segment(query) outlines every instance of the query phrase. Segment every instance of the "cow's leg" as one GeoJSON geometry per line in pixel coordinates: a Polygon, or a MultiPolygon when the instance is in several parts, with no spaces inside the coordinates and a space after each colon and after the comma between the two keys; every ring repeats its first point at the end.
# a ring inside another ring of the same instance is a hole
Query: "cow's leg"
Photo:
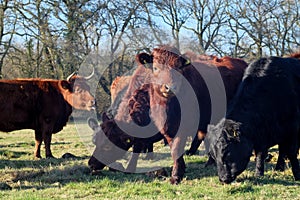
{"type": "Polygon", "coordinates": [[[211,166],[212,165],[216,165],[216,163],[214,159],[209,155],[208,156],[208,160],[205,165],[205,167],[211,166]]]}
{"type": "Polygon", "coordinates": [[[299,162],[297,158],[297,154],[293,154],[295,155],[288,156],[288,157],[290,161],[292,166],[292,170],[295,180],[298,180],[296,181],[300,180],[300,173],[299,162]]]}
{"type": "Polygon", "coordinates": [[[285,151],[287,152],[287,156],[291,163],[293,175],[294,175],[295,180],[300,180],[300,171],[299,162],[297,158],[297,154],[299,149],[299,147],[295,148],[293,146],[289,146],[289,150],[285,151]]]}
{"type": "Polygon", "coordinates": [[[37,159],[41,158],[40,149],[41,149],[42,139],[42,134],[41,132],[36,130],[35,133],[35,146],[34,157],[37,159]]]}
{"type": "Polygon", "coordinates": [[[202,142],[203,141],[199,139],[198,136],[195,136],[191,144],[191,145],[190,149],[186,151],[186,155],[195,155],[195,154],[199,147],[202,142]]]}
{"type": "Polygon", "coordinates": [[[169,143],[171,150],[171,155],[174,163],[173,166],[171,178],[170,180],[171,184],[179,184],[182,179],[185,172],[185,164],[183,156],[184,152],[184,148],[186,141],[186,137],[180,138],[182,137],[175,137],[171,143],[169,143]]]}
{"type": "Polygon", "coordinates": [[[129,162],[127,166],[126,171],[128,173],[134,173],[136,170],[137,163],[139,156],[140,152],[141,154],[142,148],[140,145],[134,145],[133,148],[133,152],[129,160],[129,162]]]}
{"type": "Polygon", "coordinates": [[[267,150],[265,150],[261,151],[255,152],[256,156],[256,164],[255,175],[258,176],[263,176],[264,174],[264,165],[265,159],[267,155],[267,150]]]}
{"type": "Polygon", "coordinates": [[[148,145],[147,143],[147,149],[146,154],[147,152],[146,159],[151,160],[154,158],[153,149],[153,143],[149,143],[148,145]]]}
{"type": "Polygon", "coordinates": [[[44,142],[45,146],[45,150],[46,158],[53,158],[54,156],[52,154],[50,146],[51,144],[52,137],[52,133],[50,133],[44,132],[43,137],[44,142]]]}
{"type": "Polygon", "coordinates": [[[279,145],[279,154],[275,169],[277,171],[284,171],[285,169],[285,161],[286,153],[282,147],[281,146],[283,145],[279,145]]]}
{"type": "Polygon", "coordinates": [[[137,162],[139,157],[139,153],[135,153],[133,152],[129,160],[129,162],[127,166],[126,171],[128,173],[134,173],[136,170],[137,162]]]}

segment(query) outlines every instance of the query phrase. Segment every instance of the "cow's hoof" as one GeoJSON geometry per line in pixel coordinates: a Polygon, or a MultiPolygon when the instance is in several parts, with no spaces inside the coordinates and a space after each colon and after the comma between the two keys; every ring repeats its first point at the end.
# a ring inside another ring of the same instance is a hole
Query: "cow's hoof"
{"type": "Polygon", "coordinates": [[[166,169],[164,168],[162,168],[154,171],[148,172],[147,171],[146,175],[151,178],[164,178],[168,176],[168,173],[166,169]]]}
{"type": "Polygon", "coordinates": [[[255,174],[256,177],[260,177],[264,176],[264,172],[260,172],[259,171],[255,172],[255,174]]]}
{"type": "Polygon", "coordinates": [[[296,171],[298,172],[293,172],[294,177],[295,181],[300,181],[300,171],[296,171]]]}
{"type": "Polygon", "coordinates": [[[177,185],[181,182],[181,178],[177,176],[172,176],[170,179],[170,183],[173,185],[177,185]]]}
{"type": "Polygon", "coordinates": [[[195,155],[196,152],[190,151],[192,150],[188,150],[184,153],[189,156],[195,155]]]}
{"type": "Polygon", "coordinates": [[[39,160],[43,158],[40,156],[34,156],[34,160],[39,160]]]}

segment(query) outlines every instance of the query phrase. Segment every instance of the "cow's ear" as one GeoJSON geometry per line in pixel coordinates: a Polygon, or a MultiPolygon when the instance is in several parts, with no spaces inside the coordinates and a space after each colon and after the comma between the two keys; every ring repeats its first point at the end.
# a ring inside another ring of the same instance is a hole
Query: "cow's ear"
{"type": "Polygon", "coordinates": [[[70,90],[71,92],[72,87],[71,89],[71,84],[67,81],[65,80],[61,80],[63,81],[59,81],[61,82],[59,83],[61,87],[62,88],[66,90],[70,90]]]}
{"type": "Polygon", "coordinates": [[[93,129],[94,130],[99,126],[98,123],[98,121],[94,118],[88,118],[88,121],[87,119],[89,127],[93,129]]]}
{"type": "Polygon", "coordinates": [[[106,112],[103,112],[102,117],[102,122],[109,121],[111,119],[107,116],[106,112]]]}
{"type": "Polygon", "coordinates": [[[237,141],[239,142],[240,140],[240,134],[239,130],[232,128],[233,129],[229,129],[225,130],[226,133],[228,137],[232,140],[237,141]]]}
{"type": "Polygon", "coordinates": [[[146,53],[141,53],[137,55],[136,56],[136,62],[140,65],[144,65],[153,63],[153,56],[146,53]]]}
{"type": "Polygon", "coordinates": [[[181,67],[179,68],[183,68],[191,64],[191,61],[187,58],[186,58],[183,56],[182,56],[179,58],[181,63],[181,67]]]}

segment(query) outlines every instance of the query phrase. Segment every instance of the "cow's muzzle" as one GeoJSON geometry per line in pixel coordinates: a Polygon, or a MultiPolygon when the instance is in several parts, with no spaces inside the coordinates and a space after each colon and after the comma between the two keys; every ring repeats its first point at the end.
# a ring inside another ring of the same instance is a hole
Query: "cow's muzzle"
{"type": "Polygon", "coordinates": [[[164,97],[168,98],[169,97],[173,96],[174,94],[174,92],[176,88],[173,86],[172,88],[171,86],[167,84],[163,84],[160,89],[160,91],[164,97]]]}
{"type": "Polygon", "coordinates": [[[220,182],[224,183],[225,184],[229,184],[233,182],[236,178],[237,177],[231,176],[227,176],[223,177],[219,177],[220,182]]]}

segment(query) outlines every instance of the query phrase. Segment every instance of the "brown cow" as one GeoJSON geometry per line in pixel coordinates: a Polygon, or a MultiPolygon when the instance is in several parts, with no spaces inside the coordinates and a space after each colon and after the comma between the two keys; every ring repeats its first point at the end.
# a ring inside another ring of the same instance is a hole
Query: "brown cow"
{"type": "Polygon", "coordinates": [[[205,76],[212,80],[217,79],[217,74],[212,70],[217,69],[222,78],[226,93],[225,100],[229,101],[233,96],[242,78],[245,69],[248,64],[242,60],[226,57],[222,58],[212,57],[208,59],[201,59],[191,62],[179,53],[178,49],[168,46],[163,46],[154,49],[151,55],[143,53],[136,56],[140,64],[150,60],[153,64],[153,76],[151,81],[158,84],[152,84],[152,88],[150,92],[150,99],[151,117],[154,121],[157,127],[161,127],[160,131],[169,142],[171,149],[171,154],[174,162],[172,174],[171,183],[176,184],[180,182],[183,177],[185,169],[185,164],[182,155],[187,136],[192,136],[194,131],[190,128],[196,125],[198,132],[198,137],[202,140],[207,131],[207,126],[210,122],[212,113],[212,105],[209,87],[206,83],[205,76]],[[193,101],[188,85],[183,83],[186,79],[196,96],[196,102],[193,101]],[[193,109],[196,110],[199,108],[200,116],[196,122],[193,113],[193,109]],[[180,108],[181,112],[178,112],[177,103],[174,99],[174,93],[180,102],[180,108]],[[182,129],[180,124],[186,124],[182,129]],[[185,119],[186,115],[189,119],[185,119]],[[175,129],[179,132],[174,132],[175,129]],[[177,120],[181,117],[183,119],[177,120]],[[180,125],[176,124],[178,121],[180,125]],[[170,103],[172,101],[175,103],[170,103]]]}
{"type": "Polygon", "coordinates": [[[132,76],[127,75],[129,76],[117,76],[113,81],[110,88],[111,98],[111,104],[108,110],[108,111],[111,116],[115,116],[117,113],[118,107],[120,104],[127,90],[132,77],[132,76]]]}
{"type": "Polygon", "coordinates": [[[111,98],[111,103],[112,103],[116,100],[117,96],[119,96],[120,93],[125,90],[125,92],[127,88],[131,79],[131,76],[117,76],[112,83],[110,88],[111,98]]]}
{"type": "Polygon", "coordinates": [[[44,141],[46,152],[46,158],[53,157],[50,147],[52,134],[61,131],[66,124],[73,108],[83,110],[89,110],[94,109],[94,97],[89,92],[90,89],[86,82],[88,77],[82,77],[73,73],[65,80],[37,79],[39,78],[29,79],[1,80],[0,83],[0,130],[7,132],[23,129],[31,129],[35,130],[35,150],[34,154],[35,158],[41,158],[40,151],[42,141],[44,141]]]}
{"type": "MultiPolygon", "coordinates": [[[[232,99],[234,95],[239,82],[241,81],[241,77],[240,77],[246,67],[246,63],[242,60],[240,59],[236,59],[226,56],[222,58],[219,58],[215,56],[209,55],[199,55],[195,54],[192,52],[188,52],[183,55],[187,57],[187,58],[191,60],[192,63],[204,63],[204,64],[216,66],[221,72],[222,77],[224,80],[225,90],[226,88],[227,104],[232,99]],[[233,66],[236,67],[235,72],[238,76],[233,76],[227,72],[225,72],[229,69],[233,69],[233,66]]],[[[203,140],[205,134],[204,134],[200,132],[195,136],[193,140],[190,148],[186,152],[187,155],[194,155],[203,140]]],[[[207,164],[211,164],[212,160],[208,160],[207,164]]]]}
{"type": "MultiPolygon", "coordinates": [[[[180,182],[183,177],[185,169],[185,165],[182,154],[187,135],[192,137],[197,130],[199,136],[204,136],[207,130],[207,126],[210,122],[211,114],[211,101],[209,91],[204,79],[198,70],[210,75],[209,79],[215,79],[213,71],[217,70],[223,79],[226,92],[225,101],[232,97],[237,88],[238,83],[241,81],[244,70],[248,64],[241,60],[225,57],[222,59],[215,58],[211,59],[205,59],[205,62],[191,62],[181,55],[177,49],[169,46],[162,46],[154,49],[151,55],[144,53],[137,55],[137,61],[140,66],[149,62],[152,66],[152,73],[150,86],[148,90],[150,105],[150,115],[155,124],[158,129],[167,140],[171,148],[171,152],[174,162],[171,181],[172,185],[180,182]],[[191,96],[191,90],[195,92],[196,98],[195,102],[191,96]],[[181,119],[187,121],[185,126],[181,127],[181,119]],[[187,105],[182,110],[180,101],[187,105]],[[201,118],[197,116],[199,110],[201,118]],[[188,119],[183,118],[188,115],[188,119]],[[185,79],[188,83],[184,83],[185,79]],[[189,85],[193,89],[188,88],[189,85]],[[187,113],[191,113],[190,117],[187,113]]],[[[105,134],[115,145],[126,146],[126,140],[128,140],[129,135],[121,130],[114,121],[108,119],[104,119],[105,122],[101,125],[105,134]]],[[[115,119],[124,123],[129,122],[133,118],[120,119],[115,119]]],[[[94,167],[99,164],[90,159],[89,164],[94,167]]],[[[97,154],[97,148],[102,149],[101,145],[96,147],[94,154],[97,154]]],[[[111,157],[110,162],[115,160],[111,157]]],[[[128,101],[123,103],[128,105],[128,101]]],[[[130,117],[136,118],[136,115],[130,117]]],[[[103,144],[104,146],[108,143],[103,144]]]]}

